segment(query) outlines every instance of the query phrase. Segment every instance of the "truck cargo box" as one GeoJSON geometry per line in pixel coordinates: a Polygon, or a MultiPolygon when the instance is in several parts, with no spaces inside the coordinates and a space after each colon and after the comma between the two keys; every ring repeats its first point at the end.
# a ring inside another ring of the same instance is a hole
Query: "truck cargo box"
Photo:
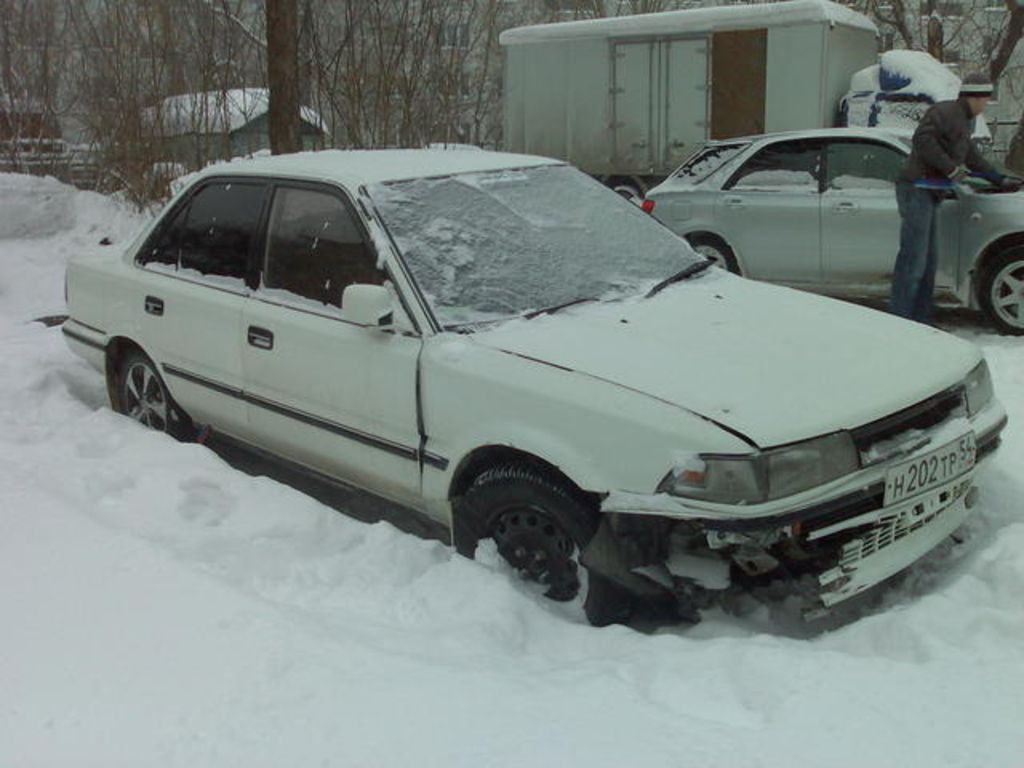
{"type": "Polygon", "coordinates": [[[877,61],[877,29],[867,17],[825,0],[792,0],[777,3],[726,6],[507,29],[499,39],[505,51],[505,149],[566,160],[610,183],[643,187],[664,177],[703,141],[771,131],[833,126],[839,100],[848,88],[851,74],[877,61]]]}

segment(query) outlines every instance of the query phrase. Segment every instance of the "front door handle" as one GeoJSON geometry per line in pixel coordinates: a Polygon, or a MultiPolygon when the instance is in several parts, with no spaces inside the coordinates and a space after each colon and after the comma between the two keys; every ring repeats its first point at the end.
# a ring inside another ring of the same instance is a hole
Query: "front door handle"
{"type": "Polygon", "coordinates": [[[852,213],[856,211],[858,207],[856,203],[849,201],[840,201],[834,207],[834,211],[839,214],[852,213]]]}
{"type": "Polygon", "coordinates": [[[742,197],[726,197],[724,200],[725,207],[733,209],[740,209],[744,207],[744,201],[742,197]]]}
{"type": "Polygon", "coordinates": [[[249,326],[248,331],[248,343],[257,348],[267,350],[272,350],[274,341],[273,333],[266,329],[254,326],[249,326]]]}
{"type": "Polygon", "coordinates": [[[153,296],[146,296],[144,302],[145,312],[152,315],[158,316],[162,316],[164,312],[164,304],[163,300],[153,296]]]}

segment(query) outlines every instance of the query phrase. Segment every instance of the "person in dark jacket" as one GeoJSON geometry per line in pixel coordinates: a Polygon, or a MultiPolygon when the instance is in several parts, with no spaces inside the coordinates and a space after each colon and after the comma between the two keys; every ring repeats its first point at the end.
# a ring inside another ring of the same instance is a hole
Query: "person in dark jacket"
{"type": "Polygon", "coordinates": [[[984,75],[972,74],[964,77],[957,100],[938,102],[928,109],[914,133],[911,153],[896,182],[897,205],[901,217],[900,246],[895,265],[891,289],[890,313],[925,323],[930,319],[937,261],[935,245],[936,209],[950,187],[972,173],[983,177],[995,184],[1009,188],[1020,188],[1021,180],[1001,174],[981,156],[971,139],[976,118],[983,113],[992,95],[992,85],[984,75]]]}

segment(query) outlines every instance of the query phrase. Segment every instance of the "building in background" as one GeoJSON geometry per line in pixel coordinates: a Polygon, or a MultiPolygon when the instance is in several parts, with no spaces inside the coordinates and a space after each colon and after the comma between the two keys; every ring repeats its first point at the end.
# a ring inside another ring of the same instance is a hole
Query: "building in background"
{"type": "MultiPolygon", "coordinates": [[[[261,88],[240,88],[227,90],[185,94],[168,97],[146,112],[145,116],[162,150],[157,153],[160,161],[176,163],[194,171],[213,161],[252,154],[270,147],[268,126],[269,90],[261,88]]],[[[321,149],[330,144],[330,138],[324,121],[311,107],[302,106],[300,121],[300,134],[303,150],[321,149]]]]}

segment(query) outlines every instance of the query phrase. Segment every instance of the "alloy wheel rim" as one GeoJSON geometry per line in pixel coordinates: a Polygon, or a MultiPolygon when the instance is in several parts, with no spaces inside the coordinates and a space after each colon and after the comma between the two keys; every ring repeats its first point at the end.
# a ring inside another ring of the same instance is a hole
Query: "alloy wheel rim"
{"type": "Polygon", "coordinates": [[[993,310],[998,317],[1008,325],[1017,328],[1024,328],[1024,260],[1019,260],[1006,265],[995,277],[992,284],[990,297],[993,310]]]}
{"type": "Polygon", "coordinates": [[[159,431],[166,431],[168,420],[168,407],[167,398],[160,380],[150,366],[144,363],[138,362],[130,366],[126,375],[123,395],[125,411],[128,416],[146,426],[159,431]]]}

